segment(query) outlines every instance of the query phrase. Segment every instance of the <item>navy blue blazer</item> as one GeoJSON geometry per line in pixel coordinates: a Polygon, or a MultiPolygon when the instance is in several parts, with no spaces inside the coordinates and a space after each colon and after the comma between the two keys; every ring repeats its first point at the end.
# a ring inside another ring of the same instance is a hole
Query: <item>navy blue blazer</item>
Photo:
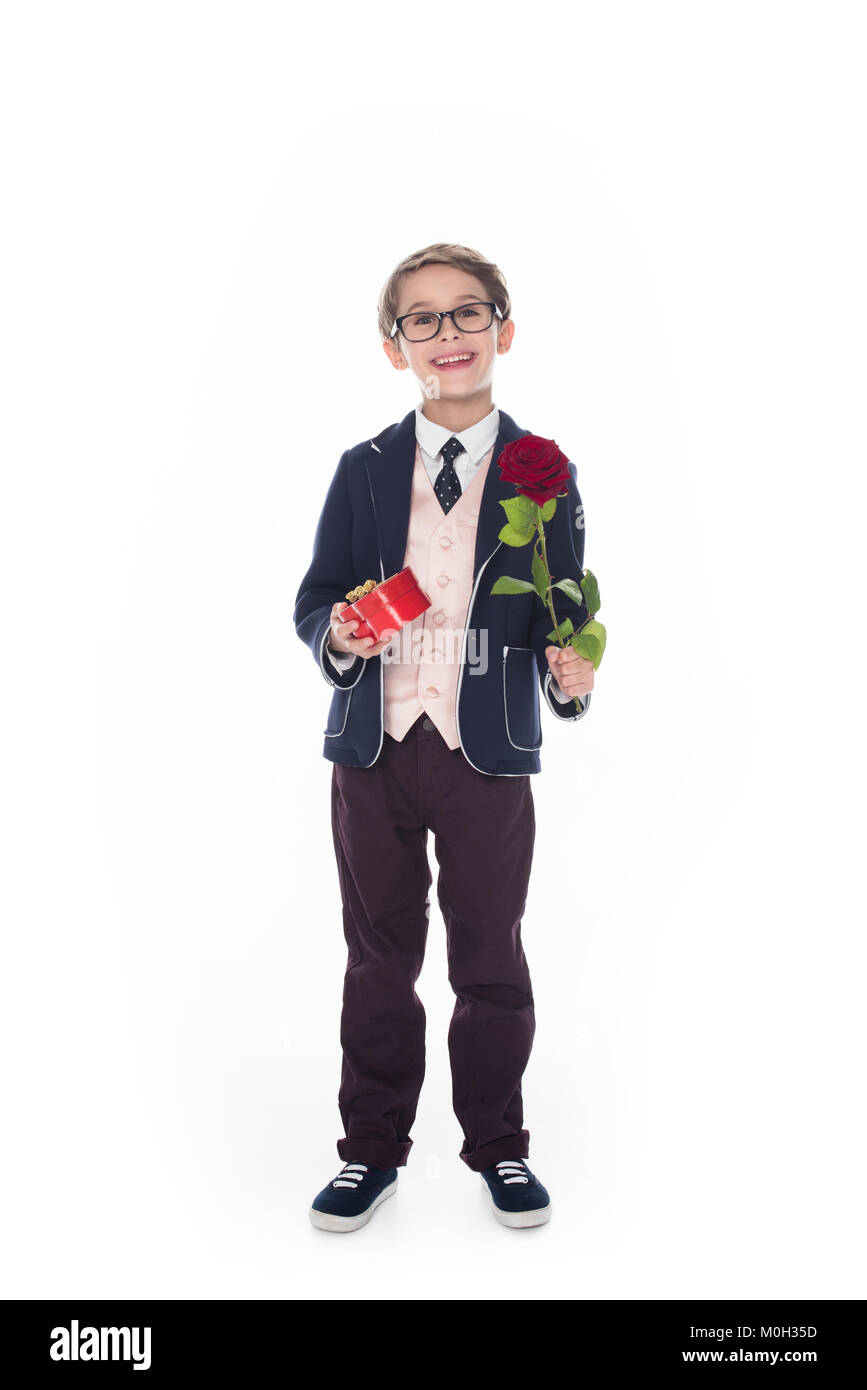
{"type": "MultiPolygon", "coordinates": [[[[399,422],[343,452],[330,485],[314,537],[312,560],[298,588],[293,619],[298,636],[309,648],[333,694],[324,733],[323,757],[347,766],[368,767],[377,760],[383,743],[383,663],[380,656],[360,657],[343,673],[330,665],[323,649],[329,633],[332,605],[378,569],[382,580],[402,569],[408,533],[416,443],[414,408],[399,422]]],[[[514,485],[501,480],[496,461],[505,444],[529,433],[500,409],[498,434],[481,496],[474,557],[474,582],[466,617],[456,701],[456,719],[461,750],[474,769],[490,775],[524,775],[541,771],[540,688],[556,718],[576,722],[584,716],[592,696],[586,694],[580,713],[573,700],[561,704],[550,691],[551,674],[545,653],[553,623],[536,593],[491,595],[491,587],[501,574],[530,579],[531,546],[515,548],[497,539],[507,515],[498,501],[516,496],[514,485]],[[487,628],[487,649],[478,634],[487,628]]],[[[559,497],[553,520],[545,526],[549,569],[555,578],[579,578],[583,574],[584,524],[575,463],[569,462],[568,497],[559,497]]],[[[570,616],[576,629],[590,615],[558,588],[554,599],[558,622],[570,616]]]]}

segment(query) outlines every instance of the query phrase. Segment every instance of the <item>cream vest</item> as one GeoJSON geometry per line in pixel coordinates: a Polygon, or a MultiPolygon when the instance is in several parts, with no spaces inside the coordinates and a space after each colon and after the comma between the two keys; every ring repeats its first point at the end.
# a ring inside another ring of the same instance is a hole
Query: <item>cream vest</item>
{"type": "Polygon", "coordinates": [[[400,742],[422,711],[433,721],[449,748],[460,747],[456,719],[456,701],[463,636],[474,581],[473,568],[477,527],[482,494],[493,451],[493,445],[480,462],[469,485],[446,514],[441,510],[417,443],[404,567],[410,566],[419,584],[431,599],[431,606],[396,635],[392,645],[383,652],[384,730],[400,742]]]}

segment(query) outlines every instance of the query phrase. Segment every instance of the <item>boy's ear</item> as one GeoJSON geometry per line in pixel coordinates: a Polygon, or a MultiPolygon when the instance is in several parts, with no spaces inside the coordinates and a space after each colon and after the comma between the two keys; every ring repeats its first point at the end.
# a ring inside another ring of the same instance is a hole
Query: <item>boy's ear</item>
{"type": "Polygon", "coordinates": [[[383,348],[395,368],[400,369],[408,365],[402,352],[393,339],[387,339],[383,341],[383,348]]]}

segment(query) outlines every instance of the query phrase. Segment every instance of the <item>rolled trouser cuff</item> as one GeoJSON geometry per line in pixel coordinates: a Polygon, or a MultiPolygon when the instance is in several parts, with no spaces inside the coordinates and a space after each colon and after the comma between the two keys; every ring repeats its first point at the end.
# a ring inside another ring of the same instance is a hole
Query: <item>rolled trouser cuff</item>
{"type": "Polygon", "coordinates": [[[366,1163],[381,1169],[405,1166],[413,1140],[404,1141],[368,1139],[357,1137],[345,1137],[337,1140],[337,1153],[344,1162],[355,1162],[366,1163]]]}
{"type": "Polygon", "coordinates": [[[523,1128],[519,1133],[490,1142],[470,1151],[466,1139],[458,1156],[473,1170],[480,1171],[502,1160],[519,1158],[526,1159],[529,1155],[529,1131],[523,1128]]]}

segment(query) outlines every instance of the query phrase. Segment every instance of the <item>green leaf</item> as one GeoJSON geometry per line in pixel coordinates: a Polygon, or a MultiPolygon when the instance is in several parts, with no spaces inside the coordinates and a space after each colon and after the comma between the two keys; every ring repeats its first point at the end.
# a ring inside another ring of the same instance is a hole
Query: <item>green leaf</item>
{"type": "Polygon", "coordinates": [[[547,500],[541,507],[541,513],[543,521],[549,521],[554,514],[556,507],[556,496],[547,500]]]}
{"type": "Polygon", "coordinates": [[[571,638],[571,645],[578,654],[592,661],[595,671],[599,666],[606,646],[607,636],[605,626],[591,619],[580,631],[571,638]]]}
{"type": "Polygon", "coordinates": [[[499,500],[505,511],[509,522],[516,531],[531,531],[534,527],[536,519],[534,505],[530,501],[522,496],[518,496],[499,500]]]}
{"type": "Polygon", "coordinates": [[[547,597],[548,577],[548,573],[545,565],[541,557],[534,546],[532,561],[532,573],[534,586],[541,599],[545,602],[547,597]]]}
{"type": "Polygon", "coordinates": [[[525,545],[532,539],[535,533],[533,527],[526,531],[521,531],[512,526],[508,521],[501,529],[498,534],[498,538],[507,544],[516,547],[525,545]]]}
{"type": "Polygon", "coordinates": [[[528,592],[535,592],[533,584],[526,581],[507,576],[501,576],[495,582],[490,592],[494,594],[502,593],[513,594],[528,592]]]}
{"type": "Polygon", "coordinates": [[[577,581],[570,579],[564,579],[557,582],[553,587],[558,588],[567,594],[574,602],[580,606],[584,605],[584,596],[580,587],[577,581]]]}
{"type": "Polygon", "coordinates": [[[580,581],[580,585],[583,592],[588,611],[591,615],[599,611],[600,604],[599,587],[595,576],[589,569],[585,569],[584,574],[580,581]]]}
{"type": "MultiPolygon", "coordinates": [[[[564,638],[568,637],[573,631],[572,619],[568,617],[559,623],[560,632],[560,636],[564,638]]],[[[558,635],[555,629],[546,635],[553,642],[558,642],[558,635]]]]}

